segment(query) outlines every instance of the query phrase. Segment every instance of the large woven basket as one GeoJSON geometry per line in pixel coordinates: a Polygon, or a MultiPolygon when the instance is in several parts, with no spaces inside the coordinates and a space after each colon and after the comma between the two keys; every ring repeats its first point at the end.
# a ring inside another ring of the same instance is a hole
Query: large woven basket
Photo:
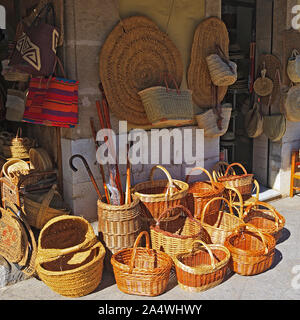
{"type": "Polygon", "coordinates": [[[53,218],[58,216],[70,214],[71,211],[64,205],[62,198],[60,194],[57,190],[57,185],[54,184],[50,190],[46,193],[40,194],[34,194],[26,193],[24,197],[24,209],[27,221],[33,227],[38,229],[42,229],[47,222],[53,218]]]}
{"type": "Polygon", "coordinates": [[[38,241],[38,251],[36,261],[36,270],[41,280],[54,291],[63,296],[72,297],[78,297],[86,295],[94,291],[98,286],[102,280],[103,262],[105,255],[105,248],[97,239],[92,227],[84,218],[77,216],[61,216],[52,219],[45,225],[41,231],[38,241]]]}
{"type": "Polygon", "coordinates": [[[32,170],[33,169],[35,169],[39,171],[47,171],[53,169],[53,164],[51,159],[49,155],[45,149],[41,148],[31,148],[29,151],[29,158],[32,170]]]}
{"type": "Polygon", "coordinates": [[[108,204],[100,200],[97,201],[98,211],[98,226],[99,236],[111,254],[113,254],[125,248],[129,248],[133,247],[135,240],[141,231],[142,223],[140,217],[141,211],[139,198],[133,197],[131,204],[117,205],[119,206],[108,204]]]}
{"type": "Polygon", "coordinates": [[[241,225],[237,228],[234,231],[226,240],[224,244],[229,250],[231,254],[231,257],[229,265],[232,271],[245,276],[253,275],[261,273],[269,269],[273,263],[275,250],[276,241],[274,237],[268,234],[261,232],[252,225],[246,224],[248,225],[241,225]]]}
{"type": "Polygon", "coordinates": [[[300,68],[300,55],[297,49],[293,49],[290,57],[288,60],[287,66],[286,68],[287,74],[290,80],[294,83],[299,83],[300,81],[300,72],[299,74],[300,68]]]}
{"type": "Polygon", "coordinates": [[[225,172],[224,176],[218,178],[218,181],[222,183],[225,187],[226,188],[236,188],[241,194],[243,198],[243,200],[246,200],[250,198],[252,193],[253,183],[253,174],[247,173],[247,172],[243,165],[239,163],[231,163],[227,168],[225,172]],[[241,174],[229,175],[229,170],[234,166],[238,166],[243,170],[243,174],[241,174]]]}
{"type": "MultiPolygon", "coordinates": [[[[168,171],[164,167],[157,165],[152,168],[150,174],[150,181],[140,183],[134,186],[133,192],[141,201],[141,207],[143,211],[143,218],[148,219],[150,223],[155,222],[161,214],[163,212],[168,208],[174,207],[180,204],[182,205],[186,205],[186,197],[189,189],[189,185],[183,181],[172,179],[168,171]],[[153,175],[156,168],[161,170],[167,175],[167,180],[153,180],[153,175]]],[[[170,211],[169,214],[164,216],[164,220],[166,220],[173,214],[170,211]]]]}
{"type": "Polygon", "coordinates": [[[176,254],[188,252],[187,251],[191,248],[192,244],[195,240],[202,240],[209,243],[209,237],[202,226],[198,220],[194,219],[190,212],[186,207],[178,205],[177,207],[168,209],[164,212],[161,215],[158,219],[156,225],[151,225],[150,228],[152,247],[157,250],[161,250],[165,252],[173,258],[174,258],[176,254]],[[172,221],[165,222],[162,220],[171,210],[172,215],[177,214],[172,221]]]}
{"type": "MultiPolygon", "coordinates": [[[[190,170],[186,177],[186,183],[189,183],[189,189],[187,199],[187,205],[194,217],[199,219],[201,218],[204,207],[208,201],[214,198],[223,196],[225,188],[222,184],[214,181],[210,173],[206,169],[199,167],[197,167],[190,170]],[[193,171],[203,171],[208,177],[210,181],[197,181],[190,183],[189,182],[190,177],[193,171]]],[[[210,212],[218,210],[220,206],[221,200],[212,203],[208,210],[210,212]]]]}
{"type": "Polygon", "coordinates": [[[129,248],[123,249],[113,255],[111,261],[117,285],[122,292],[129,294],[145,296],[156,296],[162,294],[166,289],[169,279],[170,272],[172,265],[172,259],[165,253],[159,250],[151,249],[150,246],[150,241],[149,234],[145,231],[140,233],[135,242],[133,248],[129,248]],[[146,248],[138,247],[138,245],[142,236],[146,236],[146,248]]]}
{"type": "Polygon", "coordinates": [[[190,250],[185,253],[179,254],[175,256],[174,260],[179,287],[188,292],[198,292],[206,290],[216,286],[222,282],[227,273],[230,256],[230,253],[228,249],[222,245],[216,244],[206,244],[200,240],[194,241],[190,250]],[[195,244],[200,243],[203,246],[195,250],[195,244]]]}
{"type": "MultiPolygon", "coordinates": [[[[226,239],[232,232],[236,227],[244,223],[241,217],[237,217],[234,213],[231,205],[227,199],[220,197],[216,197],[208,202],[204,207],[202,216],[200,221],[202,226],[206,230],[210,237],[210,242],[216,244],[221,244],[223,245],[226,239]],[[230,211],[221,210],[209,212],[208,208],[210,208],[211,204],[220,200],[226,202],[230,211]]],[[[241,213],[238,211],[239,215],[241,213]]]]}
{"type": "Polygon", "coordinates": [[[282,230],[285,224],[285,219],[273,206],[265,202],[257,201],[252,203],[246,208],[244,212],[243,219],[245,223],[253,225],[259,230],[274,236],[275,240],[278,241],[281,235],[282,230]]]}

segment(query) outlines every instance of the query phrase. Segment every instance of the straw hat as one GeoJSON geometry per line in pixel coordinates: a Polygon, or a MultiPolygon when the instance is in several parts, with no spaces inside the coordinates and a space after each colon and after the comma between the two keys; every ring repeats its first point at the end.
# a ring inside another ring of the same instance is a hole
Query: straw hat
{"type": "Polygon", "coordinates": [[[141,16],[134,16],[122,20],[112,31],[107,38],[100,52],[100,76],[107,100],[110,108],[117,117],[135,124],[150,124],[138,92],[147,88],[157,86],[162,84],[161,77],[163,73],[171,74],[180,88],[183,74],[183,65],[180,52],[169,38],[166,33],[162,32],[149,18],[141,16]]]}
{"type": "MultiPolygon", "coordinates": [[[[229,38],[226,26],[222,20],[216,17],[209,17],[200,22],[195,31],[191,54],[191,62],[188,71],[187,77],[189,89],[193,91],[193,99],[196,104],[201,107],[207,107],[211,106],[214,99],[211,88],[211,78],[206,61],[206,57],[212,54],[216,53],[216,46],[219,46],[227,57],[228,59],[229,38]]],[[[218,103],[221,103],[227,91],[228,86],[221,86],[218,91],[218,103]]]]}

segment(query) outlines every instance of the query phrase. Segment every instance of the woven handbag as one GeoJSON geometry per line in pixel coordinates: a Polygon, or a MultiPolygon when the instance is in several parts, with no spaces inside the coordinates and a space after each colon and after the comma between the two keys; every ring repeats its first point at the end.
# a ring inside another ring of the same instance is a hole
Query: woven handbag
{"type": "Polygon", "coordinates": [[[143,90],[138,92],[144,106],[147,117],[150,123],[154,124],[161,123],[165,123],[169,125],[180,125],[185,120],[191,121],[193,118],[193,109],[192,94],[190,90],[180,90],[174,78],[171,77],[176,89],[169,88],[168,79],[164,77],[165,86],[158,86],[147,88],[143,90]]]}
{"type": "Polygon", "coordinates": [[[285,134],[286,132],[286,119],[284,115],[282,114],[274,114],[270,115],[264,115],[263,118],[264,118],[263,123],[263,131],[266,136],[273,142],[280,141],[285,134]]]}
{"type": "MultiPolygon", "coordinates": [[[[239,225],[244,223],[241,216],[238,217],[234,214],[233,209],[229,201],[222,197],[216,197],[208,202],[205,206],[203,212],[200,222],[203,227],[209,235],[209,243],[217,244],[221,244],[223,245],[226,239],[232,232],[239,225]],[[216,202],[220,200],[226,203],[230,212],[225,211],[225,209],[221,209],[217,211],[210,212],[209,210],[211,203],[216,202]]],[[[240,212],[237,213],[240,215],[240,212]]]]}
{"type": "Polygon", "coordinates": [[[179,288],[189,292],[198,292],[207,290],[218,285],[224,280],[229,266],[230,252],[225,246],[217,244],[206,244],[200,240],[195,240],[192,245],[191,249],[184,253],[179,254],[175,256],[174,260],[179,288]],[[194,246],[199,244],[203,245],[197,249],[194,246]]]}
{"type": "Polygon", "coordinates": [[[261,105],[258,103],[254,103],[253,108],[247,112],[247,113],[245,117],[245,127],[248,137],[255,138],[260,136],[263,132],[263,116],[261,110],[261,105]]]}
{"type": "Polygon", "coordinates": [[[299,50],[294,49],[293,51],[292,49],[292,53],[288,61],[286,70],[289,78],[293,83],[299,83],[300,81],[300,55],[298,51],[299,50]]]}
{"type": "Polygon", "coordinates": [[[282,87],[281,90],[281,109],[282,113],[284,114],[287,120],[294,122],[299,122],[300,120],[300,99],[299,101],[300,93],[300,86],[298,85],[294,85],[290,87],[282,87]]]}
{"type": "Polygon", "coordinates": [[[202,240],[209,243],[209,237],[202,226],[199,221],[195,219],[187,208],[183,206],[179,205],[174,208],[169,208],[164,212],[161,215],[158,219],[156,225],[150,225],[150,231],[152,247],[157,250],[161,250],[165,252],[173,258],[174,258],[176,254],[187,252],[191,248],[192,244],[195,240],[202,240]],[[170,211],[173,213],[174,219],[166,222],[162,220],[170,211]],[[178,216],[174,216],[175,213],[178,216]]]}
{"type": "Polygon", "coordinates": [[[243,219],[245,223],[250,224],[254,226],[259,230],[266,233],[270,234],[274,237],[277,242],[281,235],[283,228],[285,224],[285,219],[273,206],[265,202],[257,201],[253,203],[246,207],[243,215],[243,219]]]}
{"type": "Polygon", "coordinates": [[[248,224],[244,224],[239,226],[229,235],[223,246],[227,247],[231,254],[229,266],[231,270],[241,275],[247,276],[262,273],[270,268],[274,260],[276,240],[273,236],[263,233],[253,226],[248,224]]]}
{"type": "Polygon", "coordinates": [[[266,73],[267,71],[264,67],[261,71],[261,76],[256,79],[253,86],[254,90],[255,91],[257,95],[262,97],[267,96],[271,94],[273,90],[273,81],[267,77],[266,78],[266,73]]]}
{"type": "Polygon", "coordinates": [[[118,288],[121,291],[128,294],[144,296],[157,296],[165,292],[169,279],[170,273],[172,266],[172,260],[166,253],[159,250],[153,249],[150,248],[150,241],[149,234],[144,231],[140,233],[135,242],[133,248],[125,248],[114,254],[111,259],[111,263],[113,267],[114,274],[118,288]],[[146,247],[137,247],[143,235],[146,237],[146,247]]]}
{"type": "MultiPolygon", "coordinates": [[[[224,195],[225,187],[220,183],[214,181],[210,173],[206,169],[199,167],[197,167],[190,170],[186,177],[186,183],[189,183],[189,187],[187,199],[187,205],[189,209],[194,217],[200,219],[205,205],[208,201],[216,197],[220,197],[224,195]],[[193,171],[201,171],[205,173],[208,177],[210,181],[195,181],[191,183],[188,182],[193,171]]],[[[219,209],[221,201],[217,201],[212,204],[208,209],[210,212],[219,209]]]]}

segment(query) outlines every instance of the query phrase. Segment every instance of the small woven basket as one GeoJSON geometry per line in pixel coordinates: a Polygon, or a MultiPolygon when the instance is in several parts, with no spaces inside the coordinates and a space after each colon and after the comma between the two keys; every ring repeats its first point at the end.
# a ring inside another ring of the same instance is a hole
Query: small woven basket
{"type": "Polygon", "coordinates": [[[151,237],[152,247],[157,250],[161,250],[165,252],[170,256],[174,258],[176,254],[183,253],[187,252],[192,246],[192,243],[196,240],[202,240],[208,243],[209,237],[203,228],[198,220],[194,219],[191,213],[186,207],[178,205],[177,207],[168,209],[164,212],[159,217],[155,226],[150,226],[150,231],[151,237]],[[171,211],[178,216],[173,219],[173,221],[166,222],[162,220],[164,216],[168,214],[171,211]]]}
{"type": "MultiPolygon", "coordinates": [[[[140,183],[134,186],[133,191],[136,196],[141,200],[141,207],[143,211],[143,218],[148,220],[150,224],[155,222],[161,214],[163,212],[168,208],[174,207],[178,205],[186,205],[186,197],[188,192],[189,186],[187,183],[178,180],[172,179],[168,171],[164,167],[157,165],[152,168],[150,174],[150,181],[140,183]],[[167,180],[153,180],[153,175],[156,168],[161,170],[167,175],[167,180]]],[[[167,216],[166,214],[164,220],[168,220],[169,217],[172,216],[171,210],[167,216]]]]}
{"type": "Polygon", "coordinates": [[[228,249],[222,245],[214,244],[206,244],[200,240],[193,241],[192,247],[188,252],[176,255],[174,260],[179,287],[188,292],[198,292],[207,290],[218,285],[223,281],[228,269],[228,265],[230,257],[230,253],[228,249]],[[195,250],[195,244],[199,244],[203,246],[195,250]]]}
{"type": "Polygon", "coordinates": [[[72,297],[78,297],[86,295],[94,291],[98,286],[102,280],[103,264],[105,253],[105,248],[97,239],[92,227],[87,220],[78,216],[61,216],[52,219],[44,226],[40,233],[38,241],[38,251],[36,261],[36,270],[41,280],[54,291],[63,296],[72,297]]]}
{"type": "Polygon", "coordinates": [[[224,188],[236,188],[241,194],[243,198],[243,200],[246,200],[250,198],[252,193],[253,183],[253,174],[249,174],[241,163],[231,163],[227,168],[223,177],[219,177],[218,180],[220,182],[226,187],[224,188]],[[229,175],[229,170],[234,166],[238,166],[243,170],[244,174],[241,174],[229,175]]]}
{"type": "Polygon", "coordinates": [[[253,86],[256,93],[258,95],[262,97],[267,96],[271,94],[273,90],[273,81],[265,76],[267,71],[266,69],[262,69],[261,72],[261,77],[258,77],[255,81],[253,86]]]}
{"type": "Polygon", "coordinates": [[[120,291],[128,294],[146,296],[156,296],[165,292],[167,286],[172,265],[172,260],[166,253],[150,248],[150,241],[149,234],[145,231],[140,233],[135,242],[133,248],[129,248],[123,249],[113,255],[111,261],[117,285],[120,291]],[[146,248],[138,247],[138,245],[142,236],[146,236],[146,248]]]}
{"type": "Polygon", "coordinates": [[[210,237],[210,242],[214,244],[221,244],[223,245],[226,239],[238,225],[244,224],[243,220],[239,217],[235,216],[231,205],[227,199],[220,197],[216,197],[208,202],[204,207],[202,216],[200,221],[202,226],[206,230],[210,237]],[[226,202],[229,209],[229,213],[224,210],[209,212],[208,208],[211,206],[211,203],[216,202],[220,200],[226,202]]]}
{"type": "Polygon", "coordinates": [[[281,215],[279,213],[273,206],[265,202],[257,201],[251,204],[245,209],[243,219],[245,223],[250,224],[254,226],[259,230],[270,235],[274,236],[274,237],[277,242],[280,238],[282,230],[285,224],[285,218],[281,215]]]}
{"type": "Polygon", "coordinates": [[[98,211],[98,229],[100,238],[111,254],[113,254],[125,248],[132,248],[138,235],[140,234],[142,225],[140,217],[141,211],[139,198],[133,197],[131,204],[119,205],[114,205],[108,204],[100,200],[97,201],[98,211]]]}
{"type": "Polygon", "coordinates": [[[227,238],[224,244],[229,250],[231,254],[231,257],[229,265],[231,270],[241,275],[248,276],[261,273],[269,269],[273,263],[275,250],[276,241],[274,237],[268,234],[261,232],[253,226],[248,224],[244,224],[235,229],[233,233],[227,238]]]}
{"type": "MultiPolygon", "coordinates": [[[[186,178],[186,183],[189,183],[189,189],[187,199],[187,205],[193,216],[198,219],[201,219],[202,214],[204,207],[208,201],[216,197],[222,197],[224,193],[225,187],[220,183],[214,181],[210,173],[206,169],[199,167],[191,169],[186,178]],[[208,177],[210,181],[198,181],[190,183],[189,182],[190,177],[191,173],[198,170],[204,172],[208,177]]],[[[219,209],[221,201],[217,201],[212,203],[208,210],[209,212],[216,211],[219,209]]]]}
{"type": "Polygon", "coordinates": [[[294,49],[288,61],[286,71],[289,78],[293,83],[299,83],[300,81],[300,76],[299,72],[300,68],[300,55],[298,51],[299,50],[294,49]]]}
{"type": "Polygon", "coordinates": [[[31,168],[40,171],[45,171],[52,170],[53,168],[53,164],[51,159],[49,155],[45,149],[41,148],[31,148],[29,151],[29,161],[30,159],[31,168]]]}
{"type": "Polygon", "coordinates": [[[71,211],[63,204],[62,198],[60,194],[57,190],[57,185],[54,184],[50,190],[46,193],[41,194],[34,194],[26,193],[24,197],[24,209],[27,221],[28,221],[29,225],[38,229],[42,229],[47,222],[53,218],[58,216],[70,214],[71,211]]]}

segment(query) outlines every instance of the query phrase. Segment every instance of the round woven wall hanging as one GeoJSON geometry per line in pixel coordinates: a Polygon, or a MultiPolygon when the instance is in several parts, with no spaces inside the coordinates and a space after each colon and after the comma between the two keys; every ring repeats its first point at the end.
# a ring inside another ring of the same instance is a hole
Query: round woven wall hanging
{"type": "MultiPolygon", "coordinates": [[[[141,99],[138,92],[149,87],[163,85],[161,78],[162,73],[167,73],[173,76],[180,88],[183,74],[183,65],[180,52],[174,44],[169,38],[168,35],[160,30],[153,21],[146,17],[140,16],[134,16],[122,20],[112,31],[108,36],[100,52],[100,77],[109,106],[114,114],[120,119],[129,121],[134,124],[149,124],[141,99]]],[[[170,87],[175,88],[175,86],[170,84],[170,87]]]]}
{"type": "MultiPolygon", "coordinates": [[[[229,38],[226,26],[222,20],[216,17],[209,17],[200,22],[195,31],[194,36],[191,53],[191,59],[187,75],[188,85],[189,89],[193,91],[193,101],[200,107],[211,107],[214,100],[211,88],[211,79],[206,61],[206,57],[212,54],[216,53],[216,46],[218,44],[228,59],[229,43],[229,38]]],[[[220,86],[218,90],[218,104],[222,101],[227,91],[228,86],[220,86]]]]}

